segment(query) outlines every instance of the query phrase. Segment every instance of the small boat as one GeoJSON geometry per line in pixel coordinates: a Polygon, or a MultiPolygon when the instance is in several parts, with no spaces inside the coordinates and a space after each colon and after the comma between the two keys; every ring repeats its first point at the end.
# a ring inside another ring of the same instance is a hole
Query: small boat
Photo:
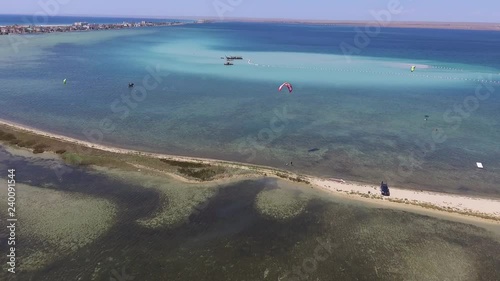
{"type": "Polygon", "coordinates": [[[228,61],[223,64],[225,65],[227,66],[228,65],[233,65],[233,63],[232,63],[228,61]]]}
{"type": "Polygon", "coordinates": [[[240,56],[228,56],[230,57],[226,56],[226,59],[231,60],[241,60],[244,59],[240,56]]]}

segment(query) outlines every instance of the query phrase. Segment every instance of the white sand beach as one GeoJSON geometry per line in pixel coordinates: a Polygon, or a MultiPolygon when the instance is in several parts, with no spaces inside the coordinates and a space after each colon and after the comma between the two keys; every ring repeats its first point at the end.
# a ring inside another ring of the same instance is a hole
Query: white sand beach
{"type": "Polygon", "coordinates": [[[355,196],[359,196],[363,195],[383,199],[384,203],[389,204],[406,204],[420,206],[424,206],[429,205],[445,211],[457,213],[466,213],[490,216],[496,218],[500,218],[500,201],[496,200],[441,193],[425,191],[412,190],[395,187],[390,187],[390,197],[385,197],[379,196],[380,192],[378,186],[372,186],[358,183],[348,182],[343,183],[335,180],[321,179],[311,177],[309,179],[312,184],[323,189],[333,192],[342,193],[355,196]]]}

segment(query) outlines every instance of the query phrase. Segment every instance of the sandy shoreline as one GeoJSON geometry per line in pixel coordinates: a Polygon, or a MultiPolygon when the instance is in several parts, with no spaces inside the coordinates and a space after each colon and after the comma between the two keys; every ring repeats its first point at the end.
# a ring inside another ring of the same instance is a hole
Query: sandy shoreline
{"type": "MultiPolygon", "coordinates": [[[[340,26],[373,26],[377,24],[375,19],[371,20],[319,20],[297,19],[275,18],[236,18],[228,17],[223,19],[212,17],[195,17],[195,19],[200,19],[213,21],[234,22],[265,23],[303,24],[340,26]]],[[[393,21],[386,24],[385,27],[390,28],[411,28],[434,29],[473,30],[481,30],[500,31],[500,23],[486,22],[434,22],[412,21],[393,21]]]]}
{"type": "Polygon", "coordinates": [[[496,200],[432,192],[411,190],[395,187],[391,187],[391,196],[382,198],[379,194],[378,186],[344,181],[340,179],[325,179],[304,175],[300,175],[289,172],[281,171],[276,168],[214,159],[180,156],[156,153],[143,152],[135,150],[119,148],[97,144],[51,133],[4,120],[0,120],[0,124],[15,129],[73,144],[81,146],[119,154],[129,154],[149,157],[154,158],[163,158],[177,161],[192,162],[223,166],[255,171],[265,175],[278,176],[278,173],[286,173],[288,176],[305,178],[313,186],[335,194],[341,194],[364,199],[371,201],[376,201],[385,205],[390,205],[397,204],[403,206],[433,209],[437,211],[442,211],[486,218],[490,218],[500,224],[500,201],[496,200]]]}
{"type": "MultiPolygon", "coordinates": [[[[462,23],[454,22],[450,23],[442,22],[391,22],[384,27],[391,28],[405,28],[428,29],[441,29],[464,30],[481,30],[500,31],[500,24],[496,23],[462,23]]],[[[275,21],[268,21],[271,23],[275,22],[278,23],[301,24],[317,24],[321,25],[342,26],[363,26],[373,26],[377,23],[374,21],[329,21],[327,20],[323,21],[319,21],[283,20],[281,21],[277,20],[275,21]]],[[[250,20],[247,22],[255,22],[250,20]]]]}

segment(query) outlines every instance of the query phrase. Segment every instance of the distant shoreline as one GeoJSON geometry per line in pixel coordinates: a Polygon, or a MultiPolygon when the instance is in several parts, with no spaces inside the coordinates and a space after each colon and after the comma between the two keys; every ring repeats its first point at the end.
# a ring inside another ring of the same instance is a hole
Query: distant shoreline
{"type": "MultiPolygon", "coordinates": [[[[427,29],[442,29],[465,30],[481,30],[500,31],[500,23],[468,23],[466,22],[462,23],[458,22],[391,22],[383,26],[386,28],[404,28],[427,29]]],[[[375,20],[371,21],[348,21],[326,20],[301,20],[279,19],[250,19],[252,18],[245,19],[229,18],[220,22],[237,22],[260,23],[272,23],[295,24],[327,25],[336,26],[352,26],[356,27],[361,26],[381,26],[375,20]]]]}
{"type": "MultiPolygon", "coordinates": [[[[258,175],[279,178],[303,183],[335,194],[369,202],[378,202],[387,206],[400,206],[408,209],[421,208],[461,215],[470,216],[500,223],[500,200],[495,200],[468,196],[422,191],[410,190],[391,187],[391,197],[381,197],[378,186],[346,181],[341,179],[329,178],[322,178],[306,175],[302,175],[270,167],[222,160],[144,152],[131,149],[127,149],[93,143],[40,130],[0,119],[0,128],[9,128],[14,130],[28,133],[42,139],[50,139],[77,146],[113,153],[115,158],[121,155],[133,155],[155,159],[163,159],[167,161],[190,163],[251,171],[258,175]]],[[[149,169],[141,166],[142,169],[149,169]]]]}
{"type": "Polygon", "coordinates": [[[184,25],[188,23],[174,22],[149,22],[143,21],[139,23],[133,22],[128,22],[109,24],[99,24],[83,22],[76,22],[73,24],[53,24],[35,25],[19,24],[3,26],[0,25],[0,35],[13,35],[36,34],[56,33],[88,31],[107,30],[126,29],[148,27],[171,26],[184,25]]]}
{"type": "MultiPolygon", "coordinates": [[[[161,16],[129,15],[62,15],[58,17],[68,17],[77,19],[94,18],[100,18],[131,19],[142,20],[146,19],[149,20],[167,19],[174,20],[207,21],[207,23],[214,22],[268,23],[325,25],[353,27],[376,26],[377,22],[375,19],[371,20],[324,20],[302,19],[268,18],[251,18],[229,17],[224,18],[205,16],[161,16]]],[[[386,28],[404,28],[427,29],[441,29],[464,30],[473,30],[500,31],[500,22],[436,22],[414,21],[392,21],[383,26],[386,28]]],[[[0,14],[0,16],[24,16],[15,14],[0,14]]],[[[25,23],[18,25],[27,25],[25,23]]],[[[58,24],[61,26],[65,24],[58,24]]]]}
{"type": "MultiPolygon", "coordinates": [[[[370,20],[322,20],[300,19],[267,18],[241,18],[227,17],[223,19],[216,17],[187,17],[179,16],[175,19],[204,20],[210,22],[226,22],[271,23],[294,24],[326,25],[337,26],[355,27],[362,26],[374,26],[378,25],[376,19],[370,20]]],[[[390,21],[383,27],[388,28],[404,28],[427,29],[442,29],[465,30],[471,30],[500,31],[500,22],[436,22],[414,21],[390,21]]]]}

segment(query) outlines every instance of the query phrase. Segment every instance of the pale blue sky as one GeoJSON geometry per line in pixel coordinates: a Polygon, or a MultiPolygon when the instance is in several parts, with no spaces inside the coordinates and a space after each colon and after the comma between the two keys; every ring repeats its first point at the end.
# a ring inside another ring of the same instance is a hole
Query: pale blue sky
{"type": "Polygon", "coordinates": [[[156,16],[169,17],[182,16],[217,17],[221,14],[225,17],[247,17],[270,18],[345,20],[373,20],[370,11],[384,10],[391,1],[399,1],[403,9],[402,13],[394,16],[393,20],[404,21],[432,21],[477,22],[500,22],[500,0],[355,0],[238,0],[149,0],[131,1],[95,0],[4,0],[0,12],[2,14],[29,14],[42,13],[46,10],[57,15],[76,15],[156,16]],[[45,9],[38,3],[59,3],[56,8],[45,9]],[[225,4],[231,8],[222,13],[225,4]],[[219,14],[214,6],[221,7],[219,14]]]}

